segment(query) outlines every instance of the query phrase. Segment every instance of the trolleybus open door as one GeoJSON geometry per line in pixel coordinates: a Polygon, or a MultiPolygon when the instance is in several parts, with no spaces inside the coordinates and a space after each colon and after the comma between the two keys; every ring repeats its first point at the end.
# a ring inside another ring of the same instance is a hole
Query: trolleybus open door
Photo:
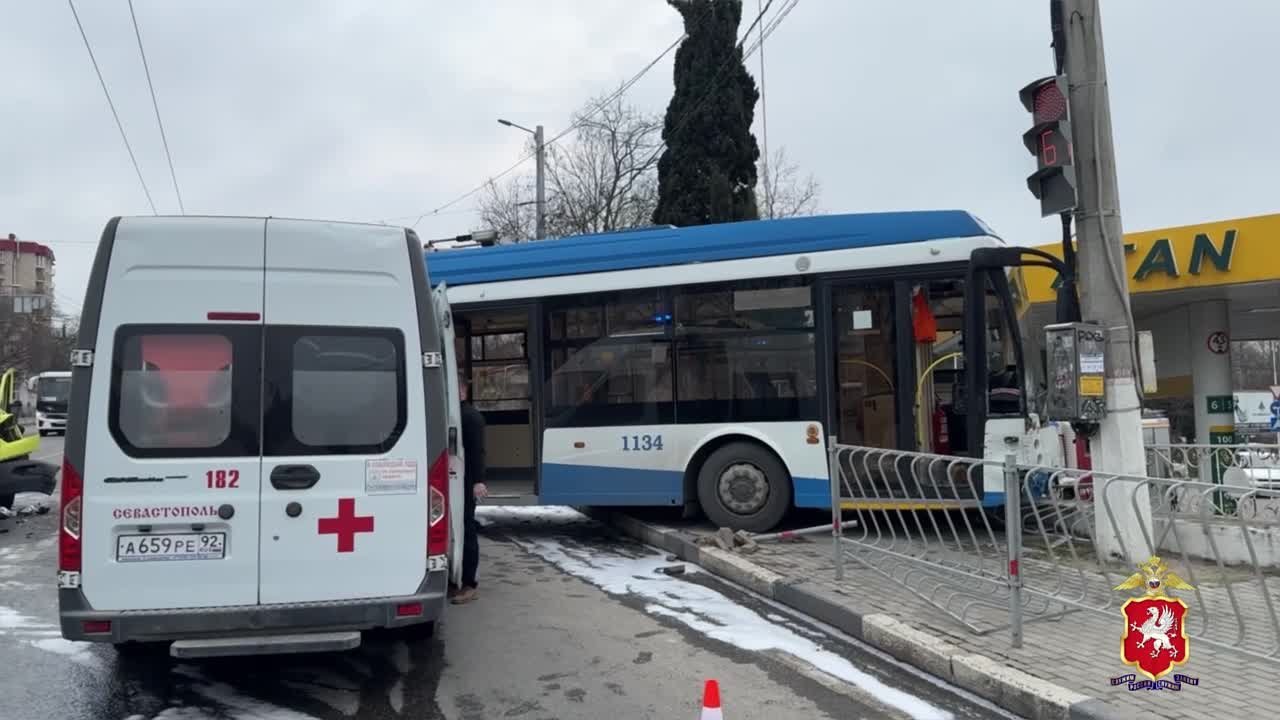
{"type": "Polygon", "coordinates": [[[1003,473],[999,464],[1011,452],[1025,462],[1025,452],[1040,430],[1031,423],[1032,395],[1035,390],[1028,381],[1026,344],[1020,330],[1008,269],[1030,266],[1048,267],[1058,273],[1062,280],[1057,307],[1057,319],[1062,322],[1079,319],[1074,270],[1060,259],[1039,250],[1014,247],[978,248],[971,254],[966,281],[963,337],[964,347],[967,455],[988,461],[981,476],[983,486],[978,491],[987,509],[1003,506],[1005,502],[1003,473]],[[990,329],[999,326],[1004,333],[993,334],[990,329]]]}

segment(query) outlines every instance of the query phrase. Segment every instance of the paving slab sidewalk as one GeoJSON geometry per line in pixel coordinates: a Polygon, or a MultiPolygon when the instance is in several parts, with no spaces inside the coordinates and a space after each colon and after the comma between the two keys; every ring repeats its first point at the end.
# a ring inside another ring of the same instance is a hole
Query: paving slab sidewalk
{"type": "Polygon", "coordinates": [[[1118,656],[1124,618],[1083,611],[1026,619],[1022,648],[1012,648],[1006,620],[998,626],[990,620],[999,617],[999,608],[991,608],[981,633],[974,633],[899,583],[856,561],[845,561],[843,582],[835,582],[830,537],[812,536],[798,542],[762,543],[757,551],[746,555],[697,544],[699,531],[669,526],[610,511],[592,511],[592,515],[628,534],[838,628],[878,648],[1022,716],[1035,719],[1140,718],[1280,718],[1280,685],[1275,678],[1280,665],[1192,641],[1191,659],[1176,671],[1199,679],[1198,687],[1183,683],[1181,691],[1130,691],[1125,685],[1111,686],[1111,678],[1130,673],[1118,656]]]}

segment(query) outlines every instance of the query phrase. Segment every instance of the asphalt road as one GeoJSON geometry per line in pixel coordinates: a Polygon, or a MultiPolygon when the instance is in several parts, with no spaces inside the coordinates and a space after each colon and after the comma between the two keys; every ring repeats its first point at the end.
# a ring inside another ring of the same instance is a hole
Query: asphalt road
{"type": "MultiPolygon", "coordinates": [[[[726,718],[885,718],[920,717],[992,718],[1009,716],[695,569],[674,577],[653,571],[668,564],[663,556],[570,512],[537,513],[495,509],[483,515],[481,598],[469,606],[451,607],[434,640],[413,642],[392,634],[372,634],[358,650],[343,654],[179,663],[163,658],[124,661],[108,646],[65,642],[58,634],[53,576],[56,561],[55,512],[0,520],[0,718],[7,720],[202,720],[411,719],[487,720],[491,718],[698,718],[704,679],[720,681],[726,718]]],[[[61,439],[47,438],[40,454],[56,457],[61,439]]],[[[51,499],[22,495],[18,504],[50,503],[51,499]]]]}

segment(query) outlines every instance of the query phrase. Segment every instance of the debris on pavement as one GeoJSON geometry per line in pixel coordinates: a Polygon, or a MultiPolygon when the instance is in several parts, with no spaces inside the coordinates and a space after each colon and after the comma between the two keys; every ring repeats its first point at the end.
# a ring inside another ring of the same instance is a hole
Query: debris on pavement
{"type": "Polygon", "coordinates": [[[21,524],[28,518],[38,515],[44,515],[49,513],[51,509],[47,503],[38,503],[34,504],[27,504],[10,508],[0,506],[0,520],[14,518],[16,523],[21,524]]]}
{"type": "Polygon", "coordinates": [[[712,534],[699,537],[696,541],[697,544],[705,546],[715,546],[728,552],[739,552],[743,554],[750,554],[755,552],[760,548],[752,536],[744,531],[735,532],[729,528],[723,527],[712,534]]]}

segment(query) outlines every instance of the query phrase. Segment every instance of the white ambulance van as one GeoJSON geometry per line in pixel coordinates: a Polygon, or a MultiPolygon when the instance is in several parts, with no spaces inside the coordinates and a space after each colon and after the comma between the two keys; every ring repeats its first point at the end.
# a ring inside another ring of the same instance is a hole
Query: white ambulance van
{"type": "Polygon", "coordinates": [[[449,497],[460,497],[460,476],[450,488],[447,442],[449,406],[440,329],[419,240],[410,229],[265,217],[117,217],[107,224],[93,264],[80,324],[62,476],[58,585],[62,635],[71,640],[110,642],[123,650],[166,643],[175,658],[340,650],[358,647],[365,629],[408,627],[429,634],[445,605],[450,547],[449,497]]]}

